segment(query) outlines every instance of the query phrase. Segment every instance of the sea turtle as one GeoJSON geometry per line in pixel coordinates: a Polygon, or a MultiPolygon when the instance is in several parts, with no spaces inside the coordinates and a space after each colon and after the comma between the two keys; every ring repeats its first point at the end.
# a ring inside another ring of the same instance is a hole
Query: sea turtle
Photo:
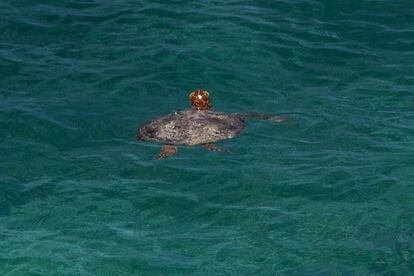
{"type": "Polygon", "coordinates": [[[245,119],[251,118],[269,120],[277,122],[281,122],[285,119],[283,117],[265,114],[247,113],[230,113],[216,112],[211,110],[211,104],[209,100],[209,93],[203,89],[198,89],[189,95],[192,108],[167,115],[150,121],[141,126],[138,130],[137,140],[146,141],[153,141],[165,144],[156,159],[166,158],[177,153],[177,147],[174,145],[185,145],[187,146],[200,145],[211,151],[222,151],[214,142],[235,137],[239,135],[245,127],[245,119]]]}

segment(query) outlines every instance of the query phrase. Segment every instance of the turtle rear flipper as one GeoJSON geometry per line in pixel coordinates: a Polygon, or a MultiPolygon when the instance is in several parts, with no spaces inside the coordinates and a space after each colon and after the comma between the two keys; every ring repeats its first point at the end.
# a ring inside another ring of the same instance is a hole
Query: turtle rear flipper
{"type": "Polygon", "coordinates": [[[164,159],[168,157],[172,156],[176,154],[178,150],[177,147],[169,145],[164,145],[160,151],[160,152],[156,159],[158,160],[160,159],[164,159]]]}
{"type": "Polygon", "coordinates": [[[215,144],[213,143],[205,143],[207,144],[202,144],[202,148],[203,147],[208,150],[211,151],[215,152],[219,151],[223,151],[224,150],[215,144]]]}
{"type": "Polygon", "coordinates": [[[225,149],[224,149],[220,147],[213,143],[209,143],[205,144],[202,144],[201,146],[209,151],[216,152],[232,153],[230,152],[232,151],[225,149]]]}

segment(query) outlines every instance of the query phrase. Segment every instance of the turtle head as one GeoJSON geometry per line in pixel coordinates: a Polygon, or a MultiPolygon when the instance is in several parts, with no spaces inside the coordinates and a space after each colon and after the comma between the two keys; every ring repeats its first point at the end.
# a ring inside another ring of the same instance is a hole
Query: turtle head
{"type": "Polygon", "coordinates": [[[209,93],[206,91],[201,89],[197,89],[197,90],[190,93],[189,98],[193,109],[196,110],[209,110],[211,109],[211,105],[209,99],[209,93]]]}

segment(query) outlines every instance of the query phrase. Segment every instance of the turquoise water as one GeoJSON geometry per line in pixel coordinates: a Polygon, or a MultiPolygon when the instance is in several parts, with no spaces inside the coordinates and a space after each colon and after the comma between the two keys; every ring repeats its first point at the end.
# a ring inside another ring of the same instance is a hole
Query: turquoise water
{"type": "Polygon", "coordinates": [[[0,275],[370,275],[408,275],[414,272],[414,6],[412,1],[254,1],[244,0],[162,1],[2,0],[0,8],[0,275]],[[252,121],[242,136],[218,143],[229,153],[209,152],[199,147],[180,148],[177,156],[161,161],[155,160],[161,145],[135,141],[136,128],[146,120],[188,107],[188,92],[198,88],[209,90],[215,110],[231,112],[262,112],[286,115],[290,119],[286,124],[252,121]]]}

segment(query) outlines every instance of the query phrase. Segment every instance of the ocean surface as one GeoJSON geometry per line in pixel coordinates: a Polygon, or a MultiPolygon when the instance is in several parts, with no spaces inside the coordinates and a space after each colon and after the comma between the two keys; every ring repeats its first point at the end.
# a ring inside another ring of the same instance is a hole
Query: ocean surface
{"type": "Polygon", "coordinates": [[[414,275],[414,3],[408,0],[387,1],[229,0],[118,0],[1,0],[0,5],[0,275],[414,275]],[[229,112],[262,112],[285,116],[289,120],[280,124],[263,121],[250,121],[242,136],[217,143],[227,152],[210,152],[200,147],[180,147],[176,156],[163,160],[155,160],[162,145],[136,141],[136,128],[149,119],[189,107],[188,94],[198,88],[209,90],[214,110],[229,112]]]}

